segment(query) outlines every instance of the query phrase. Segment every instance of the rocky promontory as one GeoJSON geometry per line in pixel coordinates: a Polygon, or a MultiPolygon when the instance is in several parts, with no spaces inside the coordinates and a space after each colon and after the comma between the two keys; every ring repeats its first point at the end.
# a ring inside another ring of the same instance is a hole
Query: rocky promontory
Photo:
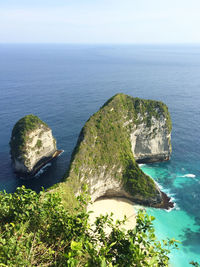
{"type": "Polygon", "coordinates": [[[122,94],[117,94],[107,101],[86,123],[80,133],[77,144],[73,152],[70,165],[65,177],[65,182],[60,184],[59,187],[66,202],[71,200],[71,196],[81,191],[81,186],[87,184],[93,201],[101,197],[125,197],[136,203],[155,207],[168,208],[174,206],[163,192],[162,193],[152,178],[146,175],[139,167],[138,162],[153,162],[167,160],[170,158],[171,150],[171,132],[172,126],[169,112],[167,107],[164,103],[157,101],[141,99],[122,94]]]}
{"type": "Polygon", "coordinates": [[[12,132],[10,143],[10,151],[13,164],[15,171],[19,174],[23,176],[28,176],[33,175],[45,164],[57,155],[58,151],[57,152],[56,141],[52,134],[52,130],[48,126],[48,125],[41,120],[36,116],[31,114],[24,117],[19,120],[15,125],[12,132]]]}

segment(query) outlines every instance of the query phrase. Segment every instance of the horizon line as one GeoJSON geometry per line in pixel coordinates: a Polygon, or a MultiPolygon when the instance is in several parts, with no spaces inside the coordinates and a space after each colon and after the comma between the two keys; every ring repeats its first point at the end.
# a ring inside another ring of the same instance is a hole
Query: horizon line
{"type": "Polygon", "coordinates": [[[133,43],[135,42],[129,43],[120,43],[102,42],[87,42],[89,43],[83,42],[84,43],[78,42],[0,42],[0,45],[16,45],[20,44],[35,45],[39,44],[42,45],[50,44],[57,45],[200,45],[200,42],[176,42],[166,43],[162,42],[148,43],[133,43]]]}

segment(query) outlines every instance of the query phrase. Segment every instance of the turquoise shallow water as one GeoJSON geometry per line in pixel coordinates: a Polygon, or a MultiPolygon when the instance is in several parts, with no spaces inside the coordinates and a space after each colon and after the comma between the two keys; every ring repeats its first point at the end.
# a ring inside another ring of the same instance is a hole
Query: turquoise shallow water
{"type": "Polygon", "coordinates": [[[13,45],[1,44],[0,49],[0,190],[15,191],[16,187],[23,184],[27,187],[39,191],[42,186],[47,188],[61,180],[69,164],[71,155],[81,128],[91,115],[95,112],[113,95],[120,92],[136,97],[159,100],[163,101],[168,105],[173,124],[172,139],[172,145],[173,151],[171,160],[165,163],[142,165],[143,170],[154,178],[163,188],[167,193],[172,194],[177,205],[175,209],[170,212],[152,209],[147,210],[156,217],[155,226],[159,238],[174,237],[183,242],[178,252],[173,252],[171,261],[174,266],[187,266],[190,260],[200,260],[200,141],[200,46],[170,45],[155,46],[151,45],[59,45],[52,44],[47,45],[13,45]],[[23,116],[31,113],[37,115],[51,127],[56,138],[59,149],[64,149],[64,153],[41,172],[33,179],[25,181],[18,179],[13,172],[9,152],[9,141],[13,125],[23,116]]]}
{"type": "Polygon", "coordinates": [[[199,226],[195,220],[197,214],[188,214],[184,206],[184,200],[181,204],[181,197],[175,189],[181,188],[182,184],[190,186],[194,186],[199,184],[199,177],[192,173],[188,173],[184,168],[180,166],[180,171],[175,170],[173,174],[172,169],[168,170],[167,164],[163,163],[161,164],[157,164],[141,165],[142,170],[147,174],[154,178],[159,184],[162,190],[172,197],[173,201],[176,203],[174,209],[167,211],[159,209],[147,208],[148,214],[153,215],[156,219],[154,223],[156,234],[159,240],[170,238],[174,238],[180,241],[178,250],[173,249],[170,255],[171,262],[171,266],[175,267],[190,266],[189,262],[194,261],[199,261],[200,246],[199,237],[199,226]],[[166,177],[174,182],[170,189],[165,186],[166,180],[165,182],[166,177]]]}

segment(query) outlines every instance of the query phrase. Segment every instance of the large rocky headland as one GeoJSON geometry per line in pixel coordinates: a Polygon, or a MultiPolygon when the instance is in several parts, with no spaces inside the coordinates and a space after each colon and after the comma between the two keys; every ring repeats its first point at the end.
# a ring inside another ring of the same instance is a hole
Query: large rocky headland
{"type": "Polygon", "coordinates": [[[122,197],[143,205],[164,208],[174,207],[170,200],[158,187],[152,178],[146,175],[140,168],[138,163],[145,163],[163,161],[169,160],[171,153],[171,133],[172,127],[170,115],[167,106],[163,103],[159,101],[147,100],[136,98],[123,94],[117,94],[111,98],[92,116],[87,121],[81,131],[75,148],[72,154],[70,166],[65,176],[64,182],[57,184],[53,189],[60,191],[62,195],[63,201],[67,206],[73,206],[74,196],[81,192],[86,183],[90,194],[93,201],[103,197],[122,197]]]}

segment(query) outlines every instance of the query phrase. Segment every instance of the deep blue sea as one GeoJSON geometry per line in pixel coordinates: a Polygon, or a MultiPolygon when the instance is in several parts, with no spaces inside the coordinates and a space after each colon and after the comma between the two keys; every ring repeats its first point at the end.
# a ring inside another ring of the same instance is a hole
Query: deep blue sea
{"type": "Polygon", "coordinates": [[[157,234],[159,238],[173,237],[181,241],[180,250],[172,252],[171,261],[173,267],[189,266],[191,260],[200,261],[200,112],[200,46],[172,45],[165,46],[135,45],[38,45],[15,45],[1,44],[0,50],[0,190],[4,189],[9,192],[15,191],[16,187],[24,184],[38,192],[42,186],[46,188],[61,180],[66,170],[70,160],[70,156],[75,145],[80,131],[87,119],[102,106],[105,101],[116,93],[122,92],[132,96],[163,101],[168,105],[173,124],[172,141],[173,153],[170,161],[164,163],[144,165],[141,168],[158,182],[165,192],[171,195],[176,203],[175,209],[169,212],[148,208],[148,212],[156,217],[155,226],[157,234]],[[12,128],[19,118],[31,113],[37,115],[50,126],[57,141],[58,148],[64,149],[64,153],[41,172],[33,180],[25,181],[16,178],[11,167],[9,152],[9,141],[12,128]]]}

